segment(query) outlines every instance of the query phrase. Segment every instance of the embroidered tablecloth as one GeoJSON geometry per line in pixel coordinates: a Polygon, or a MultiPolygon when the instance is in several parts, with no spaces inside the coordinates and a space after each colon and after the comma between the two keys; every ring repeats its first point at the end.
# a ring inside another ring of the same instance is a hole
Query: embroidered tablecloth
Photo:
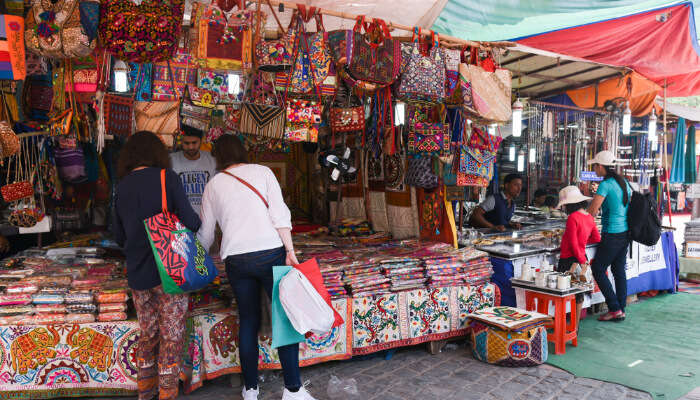
{"type": "Polygon", "coordinates": [[[138,323],[134,321],[76,324],[11,326],[0,326],[0,399],[38,399],[104,395],[130,395],[136,392],[135,346],[138,335],[138,323]]]}

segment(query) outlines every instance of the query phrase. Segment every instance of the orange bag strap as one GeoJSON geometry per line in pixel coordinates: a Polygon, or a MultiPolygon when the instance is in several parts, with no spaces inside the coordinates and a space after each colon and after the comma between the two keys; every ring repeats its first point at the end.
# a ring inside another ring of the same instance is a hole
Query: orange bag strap
{"type": "Polygon", "coordinates": [[[168,211],[167,203],[166,182],[166,170],[162,168],[161,173],[161,191],[162,207],[162,211],[165,213],[169,212],[168,211]]]}

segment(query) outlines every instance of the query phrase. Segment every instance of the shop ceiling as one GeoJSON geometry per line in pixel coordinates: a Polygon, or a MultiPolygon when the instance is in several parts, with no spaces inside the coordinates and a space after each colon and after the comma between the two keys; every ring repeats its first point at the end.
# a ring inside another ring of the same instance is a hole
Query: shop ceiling
{"type": "Polygon", "coordinates": [[[607,79],[623,76],[631,70],[624,67],[617,67],[584,61],[569,57],[563,58],[556,55],[519,46],[509,50],[500,57],[500,66],[512,71],[512,88],[517,97],[542,98],[563,93],[567,91],[593,85],[607,79]]]}

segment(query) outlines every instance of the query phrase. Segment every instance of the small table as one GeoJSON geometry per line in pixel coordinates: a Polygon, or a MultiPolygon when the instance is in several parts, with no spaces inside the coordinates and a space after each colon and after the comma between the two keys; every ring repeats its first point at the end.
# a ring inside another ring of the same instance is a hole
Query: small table
{"type": "Polygon", "coordinates": [[[554,322],[544,325],[549,329],[553,329],[553,335],[548,336],[548,341],[555,342],[555,355],[565,354],[566,350],[566,342],[571,341],[573,346],[577,347],[577,335],[578,319],[575,314],[576,312],[576,294],[589,292],[592,289],[586,288],[576,287],[566,290],[562,290],[536,287],[533,283],[513,279],[511,282],[512,286],[524,289],[526,298],[526,310],[531,311],[536,311],[543,314],[548,314],[548,309],[550,300],[554,303],[555,309],[554,322]],[[572,315],[568,324],[566,322],[566,303],[570,304],[572,315]],[[535,307],[535,300],[537,300],[537,307],[535,307]]]}

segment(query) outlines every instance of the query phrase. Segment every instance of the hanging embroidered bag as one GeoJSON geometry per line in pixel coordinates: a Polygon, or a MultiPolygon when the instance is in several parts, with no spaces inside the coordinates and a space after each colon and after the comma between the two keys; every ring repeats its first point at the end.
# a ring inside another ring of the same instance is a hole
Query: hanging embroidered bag
{"type": "Polygon", "coordinates": [[[449,155],[450,145],[450,136],[447,130],[448,127],[443,123],[416,122],[412,127],[408,136],[408,152],[414,154],[445,156],[449,155]]]}
{"type": "Polygon", "coordinates": [[[126,137],[132,134],[132,118],[133,114],[134,100],[132,96],[127,96],[109,93],[104,95],[104,119],[105,133],[110,135],[126,137]]]}
{"type": "Polygon", "coordinates": [[[460,156],[460,172],[473,175],[480,176],[489,180],[490,181],[493,176],[494,170],[493,170],[496,154],[462,145],[460,156]]]}
{"type": "Polygon", "coordinates": [[[99,30],[101,42],[105,46],[106,50],[121,60],[140,63],[164,61],[171,59],[178,44],[184,12],[184,0],[143,0],[138,6],[130,0],[103,0],[101,8],[99,30]]]}
{"type": "Polygon", "coordinates": [[[370,25],[365,21],[365,16],[359,16],[353,31],[348,31],[348,35],[352,35],[352,39],[347,41],[348,45],[352,46],[350,52],[351,56],[348,62],[348,70],[352,78],[385,86],[394,82],[399,76],[401,64],[401,50],[399,41],[391,38],[387,25],[383,20],[375,19],[370,25]],[[371,40],[371,36],[376,36],[375,40],[371,40]]]}
{"type": "Polygon", "coordinates": [[[286,108],[279,105],[284,103],[275,92],[271,82],[265,82],[264,73],[258,73],[256,78],[250,80],[249,85],[252,85],[254,90],[259,95],[250,102],[246,102],[242,103],[240,124],[240,132],[246,134],[278,139],[282,139],[284,136],[286,120],[286,108]]]}
{"type": "Polygon", "coordinates": [[[299,99],[291,99],[286,102],[286,112],[287,112],[284,138],[290,141],[297,142],[301,141],[306,142],[318,142],[318,128],[321,122],[321,103],[316,101],[303,100],[299,99]]]}
{"type": "Polygon", "coordinates": [[[67,58],[84,57],[90,54],[95,48],[96,44],[98,19],[100,10],[100,2],[92,0],[35,0],[29,10],[25,19],[25,43],[28,50],[43,56],[62,59],[67,58]]]}
{"type": "Polygon", "coordinates": [[[191,56],[187,54],[185,48],[178,48],[175,55],[169,60],[158,62],[153,64],[152,71],[153,100],[160,101],[172,101],[184,97],[185,87],[189,84],[196,84],[197,80],[197,69],[191,56]]]}
{"type": "Polygon", "coordinates": [[[442,50],[439,47],[439,40],[437,35],[431,32],[432,46],[429,56],[422,56],[419,50],[418,42],[421,36],[421,30],[417,26],[414,30],[414,40],[413,47],[409,61],[405,71],[402,75],[398,91],[398,97],[408,100],[417,100],[437,103],[441,102],[445,97],[445,57],[442,50]]]}
{"type": "Polygon", "coordinates": [[[0,158],[6,158],[11,156],[15,154],[19,151],[20,146],[20,142],[19,137],[15,134],[8,121],[0,121],[0,158]]]}
{"type": "Polygon", "coordinates": [[[238,9],[229,16],[217,5],[199,6],[197,13],[196,23],[197,33],[197,44],[195,54],[203,67],[214,69],[249,69],[252,65],[252,25],[255,14],[254,10],[246,10],[242,1],[237,1],[238,9]]]}
{"type": "Polygon", "coordinates": [[[277,40],[265,40],[261,38],[256,41],[255,50],[255,54],[259,71],[274,72],[289,71],[294,61],[295,44],[298,35],[298,31],[297,17],[298,11],[294,9],[289,27],[286,31],[281,25],[276,13],[272,6],[268,1],[268,5],[278,25],[279,29],[283,36],[277,40]]]}
{"type": "Polygon", "coordinates": [[[511,72],[505,69],[498,69],[494,72],[488,72],[476,65],[460,64],[460,82],[463,98],[463,108],[475,119],[486,122],[508,122],[512,116],[511,101],[511,72]]]}
{"type": "Polygon", "coordinates": [[[144,224],[161,280],[164,293],[179,294],[202,289],[213,281],[217,276],[218,272],[210,256],[200,243],[195,233],[186,228],[175,214],[169,212],[167,204],[166,173],[163,169],[160,176],[162,203],[162,212],[145,220],[144,224]]]}
{"type": "Polygon", "coordinates": [[[432,160],[430,156],[424,157],[418,156],[420,157],[413,157],[408,159],[408,167],[405,174],[404,183],[408,185],[426,189],[432,189],[438,186],[438,176],[432,172],[432,160]]]}

